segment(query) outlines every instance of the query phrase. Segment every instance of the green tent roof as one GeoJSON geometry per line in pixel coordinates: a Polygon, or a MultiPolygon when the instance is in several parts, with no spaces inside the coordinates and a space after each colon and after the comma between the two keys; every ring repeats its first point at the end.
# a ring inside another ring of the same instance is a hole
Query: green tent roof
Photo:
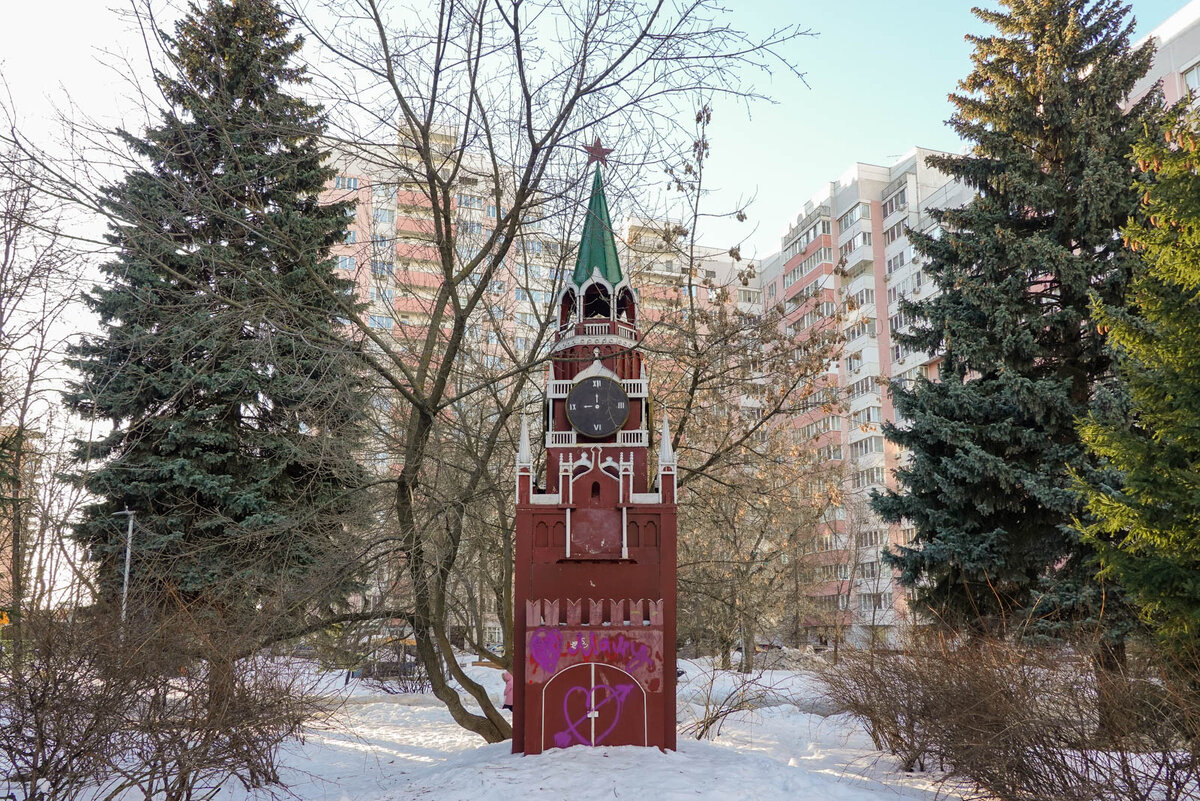
{"type": "Polygon", "coordinates": [[[599,268],[601,274],[610,284],[615,285],[623,279],[604,192],[600,168],[596,167],[587,214],[580,241],[576,264],[572,279],[575,286],[580,287],[590,279],[595,268],[599,268]]]}

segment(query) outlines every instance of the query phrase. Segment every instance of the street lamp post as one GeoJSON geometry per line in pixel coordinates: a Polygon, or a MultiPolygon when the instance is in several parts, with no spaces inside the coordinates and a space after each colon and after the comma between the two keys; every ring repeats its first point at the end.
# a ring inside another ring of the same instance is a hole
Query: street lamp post
{"type": "Polygon", "coordinates": [[[127,508],[123,511],[114,513],[114,516],[126,516],[128,520],[125,547],[120,617],[121,633],[123,637],[127,609],[127,600],[131,560],[132,538],[134,523],[136,512],[127,508]]]}

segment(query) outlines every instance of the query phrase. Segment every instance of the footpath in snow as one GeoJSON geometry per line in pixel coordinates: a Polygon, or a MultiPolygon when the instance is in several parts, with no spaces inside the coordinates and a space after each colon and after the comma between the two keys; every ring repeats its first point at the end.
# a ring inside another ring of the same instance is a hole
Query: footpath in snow
{"type": "MultiPolygon", "coordinates": [[[[633,747],[577,747],[529,757],[510,754],[510,743],[490,745],[455,725],[439,702],[429,695],[392,696],[353,684],[346,690],[346,702],[330,725],[311,730],[303,743],[288,747],[283,775],[295,798],[307,801],[565,801],[576,799],[637,799],[641,801],[769,799],[800,799],[804,801],[862,801],[882,799],[933,801],[939,797],[931,776],[905,775],[875,751],[857,723],[845,715],[822,716],[814,683],[805,674],[778,672],[769,679],[784,692],[768,706],[731,716],[713,741],[680,738],[677,753],[633,747]],[[783,695],[800,703],[784,702],[783,695]]],[[[688,705],[707,684],[702,677],[680,681],[679,698],[682,721],[688,714],[688,705]]],[[[477,668],[471,672],[498,700],[502,687],[499,671],[477,668]]],[[[221,797],[241,801],[258,797],[230,789],[221,797]]]]}

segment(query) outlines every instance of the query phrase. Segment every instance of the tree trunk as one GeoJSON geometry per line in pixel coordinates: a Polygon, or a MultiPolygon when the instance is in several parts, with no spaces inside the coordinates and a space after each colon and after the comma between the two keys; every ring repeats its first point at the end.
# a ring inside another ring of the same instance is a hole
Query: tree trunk
{"type": "Polygon", "coordinates": [[[1102,638],[1093,652],[1092,659],[1097,695],[1097,735],[1101,742],[1116,740],[1124,734],[1128,717],[1123,711],[1122,699],[1127,695],[1124,691],[1126,680],[1126,645],[1124,639],[1114,642],[1102,638]]]}
{"type": "Polygon", "coordinates": [[[754,668],[755,650],[755,634],[753,625],[748,622],[743,622],[741,637],[742,645],[742,658],[740,668],[740,672],[744,674],[750,674],[754,668]]]}

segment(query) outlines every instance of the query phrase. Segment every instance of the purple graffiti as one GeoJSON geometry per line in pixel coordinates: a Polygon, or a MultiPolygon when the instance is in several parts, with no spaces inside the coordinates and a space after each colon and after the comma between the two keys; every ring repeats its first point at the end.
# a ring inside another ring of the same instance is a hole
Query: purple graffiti
{"type": "Polygon", "coordinates": [[[543,671],[552,674],[556,670],[562,650],[562,640],[561,635],[557,630],[543,627],[538,629],[531,634],[529,640],[529,653],[543,671]]]}
{"type": "Polygon", "coordinates": [[[643,667],[652,672],[654,666],[651,649],[646,645],[621,635],[589,633],[578,633],[574,642],[568,642],[568,655],[580,654],[586,657],[599,656],[608,654],[625,660],[626,668],[631,671],[643,667]]]}
{"type": "Polygon", "coordinates": [[[571,687],[564,696],[563,711],[566,728],[554,735],[555,746],[565,748],[575,744],[598,745],[615,729],[620,719],[624,704],[635,685],[631,684],[620,684],[613,686],[601,684],[589,688],[582,686],[571,687]],[[616,710],[607,729],[596,735],[592,741],[579,731],[579,726],[599,716],[600,707],[615,701],[616,710]],[[580,717],[572,719],[569,707],[570,700],[577,693],[581,693],[585,696],[586,708],[580,717]],[[603,697],[597,700],[597,694],[601,692],[603,697]]]}

